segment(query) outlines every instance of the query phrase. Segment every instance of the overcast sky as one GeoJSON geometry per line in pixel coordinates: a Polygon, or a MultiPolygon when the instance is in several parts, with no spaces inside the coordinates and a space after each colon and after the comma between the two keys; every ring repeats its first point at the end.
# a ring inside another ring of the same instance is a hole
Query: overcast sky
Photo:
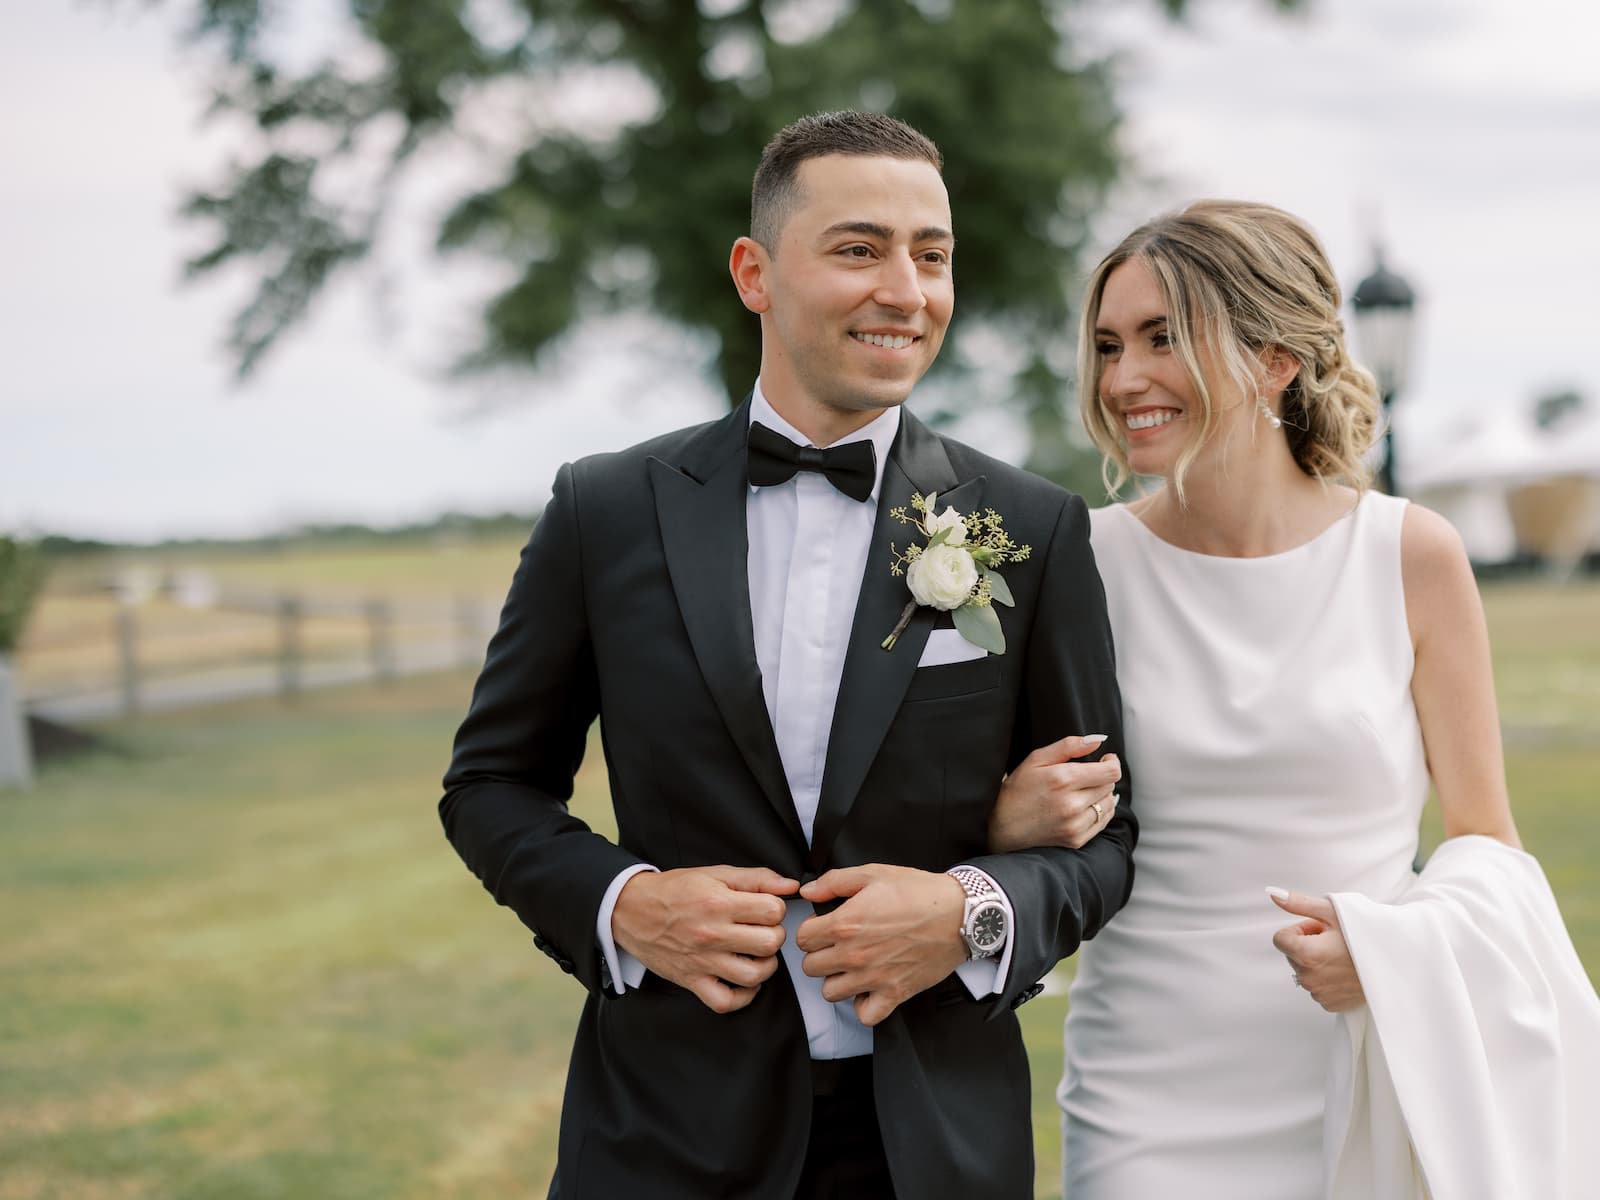
{"type": "MultiPolygon", "coordinates": [[[[127,539],[262,532],[309,519],[397,523],[453,508],[483,511],[538,508],[560,462],[716,414],[720,399],[694,372],[695,352],[658,330],[626,325],[586,338],[562,370],[542,379],[469,386],[444,380],[438,368],[466,328],[464,305],[492,279],[487,268],[438,264],[425,257],[427,200],[403,223],[391,267],[401,301],[380,319],[374,273],[341,284],[245,387],[235,386],[220,345],[238,290],[227,282],[179,287],[179,263],[198,236],[173,215],[185,187],[205,180],[230,147],[198,120],[205,96],[198,64],[175,48],[170,16],[142,5],[35,4],[10,6],[0,47],[0,335],[0,526],[127,539]],[[458,413],[487,400],[493,413],[465,422],[458,413]]],[[[1370,267],[1373,237],[1423,297],[1414,378],[1400,418],[1418,457],[1466,426],[1557,386],[1577,386],[1600,403],[1600,290],[1600,16],[1577,0],[1319,0],[1304,17],[1280,18],[1261,0],[1198,0],[1186,25],[1171,25],[1147,2],[1096,0],[1083,6],[1084,46],[1118,52],[1127,146],[1148,177],[1125,191],[1100,224],[1108,244],[1149,213],[1197,196],[1224,195],[1275,202],[1304,216],[1321,232],[1348,291],[1370,267]]],[[[1021,449],[1007,429],[986,426],[967,433],[1003,455],[1021,449]]]]}

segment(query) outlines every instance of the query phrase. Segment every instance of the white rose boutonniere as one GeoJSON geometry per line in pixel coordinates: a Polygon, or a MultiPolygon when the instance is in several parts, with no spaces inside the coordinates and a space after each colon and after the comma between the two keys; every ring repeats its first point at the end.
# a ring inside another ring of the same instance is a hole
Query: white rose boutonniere
{"type": "Polygon", "coordinates": [[[927,548],[905,568],[908,585],[917,604],[947,610],[958,608],[968,600],[979,579],[978,569],[971,554],[963,548],[946,543],[927,548]]]}
{"type": "Polygon", "coordinates": [[[967,641],[997,655],[1005,652],[1004,634],[992,604],[1014,605],[1011,591],[996,567],[1029,558],[1031,546],[1015,544],[1004,530],[1002,517],[992,509],[964,515],[947,506],[943,513],[936,512],[937,495],[915,493],[909,507],[921,516],[911,517],[905,507],[890,509],[891,517],[912,525],[929,540],[925,545],[910,545],[903,554],[891,545],[894,556],[889,569],[894,576],[905,574],[912,597],[894,628],[881,644],[890,651],[920,605],[952,613],[955,627],[967,641]]]}

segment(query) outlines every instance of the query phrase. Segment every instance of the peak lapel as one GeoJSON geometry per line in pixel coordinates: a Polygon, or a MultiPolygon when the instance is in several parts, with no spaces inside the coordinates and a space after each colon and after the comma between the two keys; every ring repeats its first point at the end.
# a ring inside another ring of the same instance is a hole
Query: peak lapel
{"type": "Polygon", "coordinates": [[[909,505],[912,492],[936,493],[941,512],[947,503],[964,512],[980,504],[984,479],[979,477],[959,485],[941,440],[908,412],[903,412],[901,431],[886,463],[876,517],[834,714],[812,842],[811,863],[818,872],[826,868],[829,848],[850,810],[908,688],[938,613],[931,608],[919,608],[891,652],[880,647],[911,597],[905,578],[891,575],[892,543],[903,549],[920,534],[890,516],[890,509],[909,505]]]}
{"type": "Polygon", "coordinates": [[[747,567],[748,544],[744,445],[748,403],[708,430],[703,441],[689,448],[681,468],[654,457],[648,463],[669,576],[695,656],[721,718],[766,796],[800,846],[805,840],[788,787],[766,705],[755,650],[747,567]]]}

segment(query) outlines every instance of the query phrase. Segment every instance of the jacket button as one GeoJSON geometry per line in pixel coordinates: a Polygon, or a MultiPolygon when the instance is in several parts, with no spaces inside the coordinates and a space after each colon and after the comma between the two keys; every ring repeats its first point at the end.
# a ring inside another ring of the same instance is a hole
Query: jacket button
{"type": "Polygon", "coordinates": [[[1045,989],[1042,980],[1023,990],[1014,1000],[1011,1005],[1013,1011],[1017,1009],[1040,994],[1045,989]]]}

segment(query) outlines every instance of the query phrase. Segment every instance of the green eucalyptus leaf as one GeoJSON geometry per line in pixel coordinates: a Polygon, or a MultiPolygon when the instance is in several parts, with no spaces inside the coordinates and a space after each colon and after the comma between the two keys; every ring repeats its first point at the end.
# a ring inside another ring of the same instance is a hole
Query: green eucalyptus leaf
{"type": "Polygon", "coordinates": [[[991,569],[985,569],[981,574],[990,581],[992,599],[996,602],[1011,607],[1015,606],[1014,598],[1008,584],[998,572],[991,569]]]}
{"type": "Polygon", "coordinates": [[[932,535],[927,543],[926,548],[930,549],[945,543],[949,536],[951,531],[949,528],[943,528],[938,530],[932,535]]]}
{"type": "Polygon", "coordinates": [[[1005,638],[998,616],[991,605],[980,606],[968,604],[952,611],[955,628],[965,640],[994,654],[1003,654],[1005,650],[1005,638]]]}

